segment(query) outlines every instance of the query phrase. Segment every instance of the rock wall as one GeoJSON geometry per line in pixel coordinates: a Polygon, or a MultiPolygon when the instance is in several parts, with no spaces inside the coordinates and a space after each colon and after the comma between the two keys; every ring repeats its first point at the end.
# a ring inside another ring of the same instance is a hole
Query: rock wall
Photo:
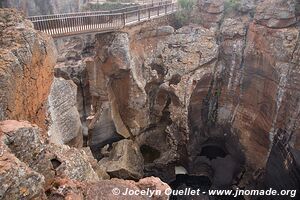
{"type": "MultiPolygon", "coordinates": [[[[191,106],[191,115],[195,115],[195,122],[191,117],[191,124],[195,124],[197,129],[201,129],[202,134],[211,134],[218,127],[223,127],[229,125],[234,132],[238,135],[244,149],[248,163],[256,168],[263,167],[265,164],[271,147],[273,135],[280,129],[285,129],[290,135],[293,131],[293,139],[290,141],[298,148],[298,125],[294,120],[297,115],[297,99],[299,95],[296,88],[298,88],[298,56],[299,30],[295,27],[296,19],[295,6],[294,1],[271,1],[272,3],[265,1],[256,4],[256,8],[253,8],[254,18],[249,15],[242,14],[237,10],[237,16],[229,16],[224,12],[225,17],[220,24],[220,52],[218,62],[215,69],[210,75],[210,80],[206,86],[209,90],[203,93],[195,93],[198,103],[195,108],[191,106]],[[272,15],[270,10],[275,8],[280,3],[281,15],[276,14],[272,15]],[[202,109],[196,107],[202,104],[202,109]],[[203,127],[209,128],[203,131],[203,127]],[[275,5],[271,8],[269,5],[275,5]]],[[[204,88],[203,83],[197,87],[204,88]]]]}
{"type": "MultiPolygon", "coordinates": [[[[299,158],[299,149],[296,149],[290,146],[289,141],[284,132],[278,132],[278,134],[274,137],[273,146],[267,163],[266,168],[265,182],[266,188],[273,188],[277,190],[281,190],[282,188],[295,189],[298,191],[294,194],[295,198],[299,197],[300,179],[300,173],[299,169],[300,165],[299,158]]],[[[276,199],[285,199],[284,197],[280,197],[276,199]]]]}
{"type": "Polygon", "coordinates": [[[37,0],[4,0],[0,2],[0,7],[3,8],[15,8],[19,10],[24,12],[26,16],[43,15],[52,14],[65,13],[76,12],[80,11],[81,6],[85,4],[88,1],[86,0],[37,0]]]}
{"type": "Polygon", "coordinates": [[[0,29],[1,37],[0,41],[1,45],[0,52],[0,61],[1,65],[0,70],[0,120],[8,119],[27,120],[38,125],[42,128],[46,128],[45,102],[47,98],[53,78],[53,68],[56,62],[56,50],[52,38],[40,32],[34,31],[32,24],[14,11],[7,9],[0,9],[0,29]]]}

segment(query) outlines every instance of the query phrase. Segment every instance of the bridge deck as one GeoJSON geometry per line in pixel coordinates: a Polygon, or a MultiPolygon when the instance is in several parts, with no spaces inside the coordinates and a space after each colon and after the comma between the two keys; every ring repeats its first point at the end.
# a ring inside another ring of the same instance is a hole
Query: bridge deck
{"type": "Polygon", "coordinates": [[[127,25],[131,25],[137,23],[150,20],[154,18],[161,17],[173,13],[177,10],[177,5],[171,1],[166,1],[153,4],[146,4],[141,6],[129,7],[127,8],[109,11],[82,12],[51,15],[35,16],[29,17],[33,24],[35,29],[42,31],[54,37],[61,37],[80,34],[86,33],[97,32],[104,32],[116,30],[123,28],[127,25]]]}

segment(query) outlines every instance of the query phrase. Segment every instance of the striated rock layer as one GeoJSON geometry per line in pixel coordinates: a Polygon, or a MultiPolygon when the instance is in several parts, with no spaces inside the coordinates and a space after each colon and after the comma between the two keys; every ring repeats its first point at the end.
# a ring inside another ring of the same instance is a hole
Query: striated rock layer
{"type": "Polygon", "coordinates": [[[80,116],[77,107],[77,87],[72,81],[61,78],[54,78],[51,89],[48,99],[48,110],[50,117],[50,124],[48,132],[49,137],[51,142],[58,144],[67,144],[71,146],[82,147],[83,138],[82,129],[82,125],[80,120],[80,116]]]}

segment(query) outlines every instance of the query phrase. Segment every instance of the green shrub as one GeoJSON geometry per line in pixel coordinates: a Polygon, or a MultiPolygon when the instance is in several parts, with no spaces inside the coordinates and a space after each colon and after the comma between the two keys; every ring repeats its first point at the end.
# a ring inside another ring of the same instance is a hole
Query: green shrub
{"type": "MultiPolygon", "coordinates": [[[[119,3],[105,2],[107,3],[99,4],[89,4],[85,5],[82,9],[82,11],[108,11],[118,9],[120,9],[131,6],[135,6],[138,4],[133,4],[129,5],[127,4],[119,3]]],[[[109,0],[111,1],[113,0],[109,0]]]]}
{"type": "Polygon", "coordinates": [[[225,0],[224,6],[226,14],[227,13],[232,12],[238,10],[238,9],[240,5],[240,0],[225,0]]]}
{"type": "Polygon", "coordinates": [[[176,25],[175,23],[176,28],[182,27],[182,26],[186,25],[192,21],[192,16],[191,16],[193,9],[194,6],[196,2],[196,0],[178,0],[178,4],[180,9],[175,15],[175,19],[176,25]]]}

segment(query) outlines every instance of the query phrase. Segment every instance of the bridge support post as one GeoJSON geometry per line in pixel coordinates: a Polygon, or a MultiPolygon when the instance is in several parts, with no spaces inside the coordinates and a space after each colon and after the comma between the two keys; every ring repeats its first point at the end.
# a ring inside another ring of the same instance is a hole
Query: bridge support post
{"type": "Polygon", "coordinates": [[[124,13],[122,13],[122,21],[124,28],[126,24],[126,14],[124,13]]]}
{"type": "Polygon", "coordinates": [[[167,14],[167,4],[165,4],[165,14],[167,14]]]}
{"type": "Polygon", "coordinates": [[[139,8],[138,13],[138,21],[142,20],[141,19],[141,15],[140,17],[141,13],[139,8]]]}

